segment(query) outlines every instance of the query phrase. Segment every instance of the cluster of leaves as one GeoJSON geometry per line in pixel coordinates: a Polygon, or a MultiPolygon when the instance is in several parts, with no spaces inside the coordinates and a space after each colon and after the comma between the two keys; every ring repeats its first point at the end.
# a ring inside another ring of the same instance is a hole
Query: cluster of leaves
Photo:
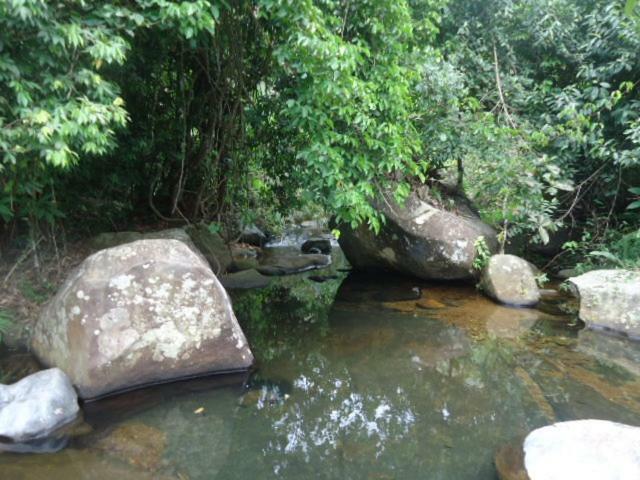
{"type": "Polygon", "coordinates": [[[466,175],[465,187],[490,222],[508,227],[510,235],[530,230],[540,242],[547,243],[550,233],[565,224],[577,230],[589,230],[591,240],[601,241],[610,228],[638,225],[634,193],[640,180],[640,136],[638,132],[640,104],[636,82],[640,72],[640,36],[636,27],[623,12],[622,5],[581,0],[520,2],[509,0],[492,0],[488,2],[461,1],[449,6],[443,27],[447,68],[455,72],[457,91],[445,114],[438,117],[446,135],[439,135],[436,154],[444,153],[449,162],[462,161],[466,175]],[[447,132],[464,131],[451,137],[447,132]]]}
{"type": "Polygon", "coordinates": [[[147,29],[169,29],[186,38],[192,37],[196,31],[213,32],[219,9],[206,1],[176,2],[165,0],[136,0],[126,6],[109,2],[67,0],[53,3],[42,0],[8,0],[0,4],[0,173],[0,214],[5,223],[15,217],[28,219],[32,226],[43,220],[51,223],[62,213],[55,205],[55,184],[60,171],[69,169],[83,159],[105,154],[116,146],[116,130],[125,126],[130,116],[126,109],[120,86],[111,78],[113,69],[124,64],[131,49],[131,42],[137,32],[147,29]]]}
{"type": "MultiPolygon", "coordinates": [[[[640,73],[640,34],[637,23],[624,14],[623,7],[601,0],[486,0],[376,0],[235,0],[133,0],[129,2],[7,0],[0,5],[0,214],[4,223],[26,219],[32,227],[62,218],[103,221],[120,228],[151,214],[166,221],[215,221],[227,231],[265,218],[280,224],[286,213],[312,204],[314,212],[324,208],[352,226],[364,222],[377,231],[384,219],[372,205],[381,191],[393,191],[398,202],[408,195],[412,184],[435,178],[445,183],[446,169],[457,170],[456,186],[467,190],[489,222],[502,228],[502,240],[521,232],[544,243],[563,223],[588,232],[591,244],[600,244],[613,230],[626,233],[638,228],[640,169],[640,102],[637,83],[640,73]]],[[[625,9],[632,15],[638,6],[631,0],[625,9]]]]}

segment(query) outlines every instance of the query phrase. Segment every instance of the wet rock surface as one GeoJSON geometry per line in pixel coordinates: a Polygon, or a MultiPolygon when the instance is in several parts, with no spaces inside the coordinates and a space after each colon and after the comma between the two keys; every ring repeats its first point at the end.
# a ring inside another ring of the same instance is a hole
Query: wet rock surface
{"type": "Polygon", "coordinates": [[[640,272],[621,270],[595,270],[568,280],[580,299],[579,316],[588,326],[596,328],[604,328],[625,334],[635,339],[640,339],[640,272]]]}
{"type": "Polygon", "coordinates": [[[43,311],[34,333],[32,344],[34,353],[46,365],[59,367],[67,373],[83,398],[90,399],[119,391],[190,376],[247,369],[252,363],[253,357],[232,310],[228,296],[207,263],[184,243],[176,240],[142,240],[98,252],[85,260],[68,278],[55,297],[43,311]]]}
{"type": "Polygon", "coordinates": [[[302,253],[308,254],[311,253],[322,254],[327,255],[331,253],[332,246],[331,245],[331,240],[327,238],[314,237],[307,240],[302,244],[301,249],[302,253]]]}
{"type": "Polygon", "coordinates": [[[241,234],[239,238],[239,242],[248,244],[253,246],[260,247],[264,246],[267,242],[268,238],[266,234],[256,226],[249,226],[244,229],[241,234]]]}
{"type": "Polygon", "coordinates": [[[274,276],[289,275],[322,268],[329,266],[332,260],[330,256],[321,254],[287,254],[285,253],[268,259],[256,269],[263,275],[274,276]]]}
{"type": "MultiPolygon", "coordinates": [[[[68,377],[59,369],[53,368],[32,374],[11,385],[0,385],[0,450],[21,451],[29,450],[28,446],[22,447],[16,444],[45,440],[55,432],[76,419],[79,413],[77,395],[68,377]]],[[[60,446],[56,444],[42,445],[45,449],[56,450],[60,446]]]]}
{"type": "Polygon", "coordinates": [[[149,471],[158,471],[162,466],[162,460],[167,444],[167,436],[165,432],[140,422],[127,422],[115,428],[107,435],[97,440],[91,447],[92,449],[117,458],[133,466],[149,471]]]}
{"type": "Polygon", "coordinates": [[[540,299],[540,293],[535,278],[534,271],[528,262],[523,259],[513,255],[500,254],[492,256],[482,272],[480,286],[487,295],[498,302],[515,306],[531,306],[537,304],[540,299]]]}
{"type": "Polygon", "coordinates": [[[377,236],[367,225],[362,225],[354,230],[346,225],[337,225],[341,232],[339,243],[349,261],[355,269],[366,270],[389,270],[424,279],[451,280],[471,280],[475,275],[473,264],[475,256],[475,242],[483,236],[491,252],[498,248],[494,230],[481,221],[477,213],[463,196],[456,195],[449,197],[453,206],[446,209],[417,192],[413,192],[409,197],[404,206],[397,205],[389,194],[375,205],[386,216],[386,222],[377,236]]]}

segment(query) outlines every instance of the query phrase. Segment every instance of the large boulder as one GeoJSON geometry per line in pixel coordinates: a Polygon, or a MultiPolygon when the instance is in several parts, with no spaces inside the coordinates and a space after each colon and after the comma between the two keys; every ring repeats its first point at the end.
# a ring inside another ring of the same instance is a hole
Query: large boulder
{"type": "Polygon", "coordinates": [[[34,373],[11,385],[0,385],[0,436],[1,440],[0,449],[14,449],[11,444],[19,444],[44,439],[56,431],[75,420],[79,413],[77,395],[68,377],[59,369],[54,368],[34,373]],[[7,445],[2,445],[8,442],[12,442],[7,445]]]}
{"type": "Polygon", "coordinates": [[[535,430],[528,435],[524,442],[524,462],[527,473],[531,480],[564,480],[572,478],[583,480],[607,480],[640,479],[640,428],[602,420],[580,420],[558,423],[535,430]]]}
{"type": "Polygon", "coordinates": [[[473,264],[476,253],[475,242],[483,236],[491,252],[495,252],[498,246],[495,231],[480,220],[479,216],[467,200],[459,195],[453,195],[441,202],[435,201],[432,196],[421,189],[410,194],[403,206],[398,205],[388,194],[374,205],[387,219],[377,235],[364,224],[354,230],[344,224],[337,225],[340,231],[339,243],[352,266],[361,270],[389,270],[425,279],[448,280],[472,279],[475,275],[473,264]]]}
{"type": "Polygon", "coordinates": [[[569,479],[592,480],[628,480],[640,478],[640,427],[626,425],[603,420],[579,420],[557,423],[532,431],[524,440],[510,443],[499,450],[495,458],[495,464],[500,480],[564,480],[569,479]]]}
{"type": "Polygon", "coordinates": [[[535,273],[529,262],[517,256],[505,254],[491,256],[481,275],[480,287],[488,296],[501,303],[517,306],[528,306],[535,305],[540,299],[540,294],[535,277],[535,273]]]}
{"type": "Polygon", "coordinates": [[[58,367],[67,373],[83,398],[93,398],[150,384],[199,375],[246,370],[252,365],[253,357],[232,310],[229,298],[207,263],[184,243],[176,240],[142,240],[97,252],[87,258],[68,278],[52,301],[46,306],[36,326],[32,342],[33,351],[44,364],[58,367]]]}
{"type": "Polygon", "coordinates": [[[91,239],[90,245],[95,251],[113,247],[140,240],[161,239],[172,239],[181,241],[191,248],[196,254],[204,257],[217,274],[227,271],[232,261],[230,250],[220,235],[209,230],[205,225],[193,225],[186,228],[175,228],[144,233],[132,231],[112,232],[101,233],[91,239]]]}
{"type": "Polygon", "coordinates": [[[580,300],[579,316],[589,327],[603,328],[623,333],[631,337],[640,339],[640,272],[636,271],[616,270],[595,270],[579,276],[570,278],[569,281],[580,300]]]}

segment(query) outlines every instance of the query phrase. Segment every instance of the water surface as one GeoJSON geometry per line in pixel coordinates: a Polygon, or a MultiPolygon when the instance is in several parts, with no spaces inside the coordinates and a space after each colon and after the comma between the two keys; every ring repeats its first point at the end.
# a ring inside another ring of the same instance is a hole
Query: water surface
{"type": "Polygon", "coordinates": [[[637,344],[582,329],[572,316],[562,315],[562,299],[544,304],[540,310],[507,308],[493,304],[470,286],[432,284],[394,276],[348,275],[338,270],[339,261],[330,269],[276,279],[270,286],[257,290],[232,292],[235,310],[256,355],[256,370],[247,376],[203,379],[129,393],[86,406],[85,427],[60,453],[36,455],[0,454],[0,473],[7,479],[241,479],[264,478],[299,479],[496,479],[492,458],[497,448],[533,429],[557,421],[584,418],[600,418],[640,425],[640,355],[637,344]],[[322,283],[308,278],[331,274],[339,276],[322,283]]]}

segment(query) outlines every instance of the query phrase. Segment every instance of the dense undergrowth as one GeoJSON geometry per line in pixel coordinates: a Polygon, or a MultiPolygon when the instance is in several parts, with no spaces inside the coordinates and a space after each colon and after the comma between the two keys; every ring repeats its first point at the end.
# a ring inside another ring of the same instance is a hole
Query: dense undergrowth
{"type": "Polygon", "coordinates": [[[101,231],[206,222],[232,239],[245,224],[279,228],[294,215],[312,217],[330,214],[353,224],[366,222],[376,230],[384,220],[370,202],[380,191],[392,189],[399,200],[408,194],[411,184],[432,181],[454,183],[475,201],[487,221],[498,228],[503,241],[558,245],[544,261],[558,268],[563,265],[638,267],[640,214],[640,31],[635,4],[600,0],[465,0],[450,2],[443,0],[241,0],[230,2],[219,0],[138,0],[127,2],[9,0],[0,4],[0,225],[4,258],[44,248],[63,249],[66,241],[101,231]]]}

